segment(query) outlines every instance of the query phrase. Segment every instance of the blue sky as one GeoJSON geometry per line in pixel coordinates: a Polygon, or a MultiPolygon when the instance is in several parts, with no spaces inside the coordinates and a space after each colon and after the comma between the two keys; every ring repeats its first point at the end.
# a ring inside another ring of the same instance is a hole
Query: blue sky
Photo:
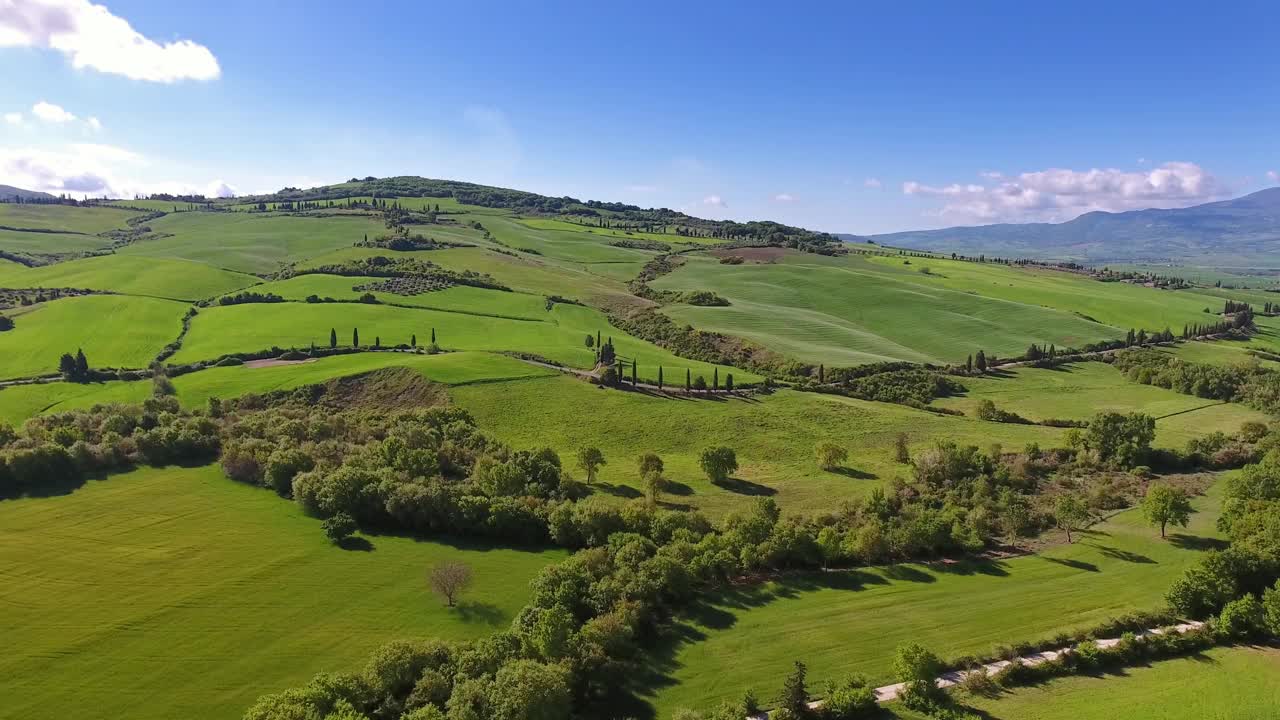
{"type": "Polygon", "coordinates": [[[421,174],[741,219],[775,219],[825,230],[864,233],[998,221],[1063,220],[1088,210],[1187,205],[1274,185],[1280,167],[1280,66],[1277,51],[1280,3],[795,3],[327,3],[275,2],[163,3],[109,0],[104,8],[82,0],[11,0],[0,9],[0,183],[119,193],[179,189],[255,192],[344,180],[353,175],[421,174]]]}

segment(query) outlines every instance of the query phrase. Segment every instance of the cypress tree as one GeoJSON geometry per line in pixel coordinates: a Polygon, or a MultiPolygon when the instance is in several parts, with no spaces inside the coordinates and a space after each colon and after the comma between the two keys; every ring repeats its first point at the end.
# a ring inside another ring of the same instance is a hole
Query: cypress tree
{"type": "Polygon", "coordinates": [[[974,359],[972,353],[967,357],[965,368],[966,366],[966,371],[971,373],[973,369],[974,359]]]}
{"type": "Polygon", "coordinates": [[[632,365],[632,383],[634,387],[638,384],[638,380],[637,361],[633,358],[632,365]]]}
{"type": "Polygon", "coordinates": [[[410,342],[411,347],[415,348],[417,347],[416,338],[416,334],[412,334],[411,337],[411,344],[410,342]]]}
{"type": "Polygon", "coordinates": [[[380,336],[375,336],[375,339],[374,348],[380,348],[381,346],[380,340],[380,336]]]}
{"type": "Polygon", "coordinates": [[[431,330],[431,344],[434,345],[436,344],[436,332],[434,326],[431,330]]]}
{"type": "Polygon", "coordinates": [[[718,374],[718,367],[713,368],[713,391],[718,391],[719,387],[718,374]]]}
{"type": "Polygon", "coordinates": [[[732,373],[727,373],[725,385],[725,391],[728,393],[732,393],[734,388],[733,376],[732,373]]]}
{"type": "Polygon", "coordinates": [[[359,341],[358,328],[353,329],[352,341],[352,345],[355,349],[359,347],[359,341]]]}
{"type": "Polygon", "coordinates": [[[75,361],[75,365],[76,373],[82,378],[87,378],[89,368],[86,357],[82,349],[78,349],[75,361]]]}
{"type": "Polygon", "coordinates": [[[662,366],[659,366],[658,373],[658,377],[657,384],[660,391],[663,389],[663,370],[662,366]]]}
{"type": "Polygon", "coordinates": [[[823,364],[819,364],[818,377],[820,384],[825,382],[825,368],[823,364]]]}
{"type": "Polygon", "coordinates": [[[987,368],[987,360],[984,351],[979,350],[976,356],[975,363],[976,367],[979,372],[985,372],[987,368]]]}
{"type": "Polygon", "coordinates": [[[331,328],[329,343],[330,348],[337,348],[337,342],[336,329],[331,328]]]}
{"type": "Polygon", "coordinates": [[[685,387],[686,393],[691,392],[691,371],[688,367],[686,370],[686,378],[685,387]]]}

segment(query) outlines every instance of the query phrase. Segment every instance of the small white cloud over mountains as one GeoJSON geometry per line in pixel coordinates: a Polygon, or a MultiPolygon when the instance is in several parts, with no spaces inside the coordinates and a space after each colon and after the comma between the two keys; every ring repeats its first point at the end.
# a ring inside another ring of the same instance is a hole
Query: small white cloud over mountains
{"type": "Polygon", "coordinates": [[[118,197],[123,198],[164,192],[176,194],[201,194],[207,197],[232,197],[239,194],[235,187],[220,179],[201,186],[185,182],[140,180],[139,176],[147,173],[149,163],[146,158],[130,150],[110,145],[90,143],[74,143],[55,150],[28,148],[0,148],[0,176],[6,183],[27,189],[59,194],[118,197]]]}
{"type": "Polygon", "coordinates": [[[220,66],[210,49],[189,40],[159,43],[140,34],[126,20],[111,13],[106,7],[83,0],[0,0],[0,47],[30,47],[55,50],[64,54],[76,69],[89,69],[151,82],[171,83],[183,80],[212,80],[220,76],[220,66]]]}
{"type": "Polygon", "coordinates": [[[706,206],[718,208],[727,208],[727,205],[721,196],[717,195],[709,195],[703,199],[702,204],[706,206]]]}
{"type": "Polygon", "coordinates": [[[1168,162],[1151,170],[1127,171],[1116,169],[1094,169],[1083,171],[1056,168],[1010,176],[993,173],[983,173],[989,184],[953,184],[936,186],[910,181],[903,183],[903,194],[937,199],[943,204],[931,213],[955,222],[970,223],[1045,221],[1064,221],[1090,211],[1120,211],[1158,207],[1181,207],[1214,200],[1227,194],[1227,189],[1208,171],[1192,162],[1168,162]]]}
{"type": "Polygon", "coordinates": [[[794,199],[793,195],[784,192],[774,196],[774,201],[788,203],[793,201],[794,199]]]}

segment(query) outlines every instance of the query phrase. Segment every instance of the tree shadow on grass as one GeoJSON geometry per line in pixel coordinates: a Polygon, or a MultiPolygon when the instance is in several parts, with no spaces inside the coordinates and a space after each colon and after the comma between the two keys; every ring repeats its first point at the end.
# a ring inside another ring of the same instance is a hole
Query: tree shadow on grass
{"type": "Polygon", "coordinates": [[[753,496],[771,496],[777,494],[777,490],[765,485],[732,477],[722,481],[712,483],[725,490],[739,494],[753,496]]]}
{"type": "Polygon", "coordinates": [[[949,562],[935,563],[931,564],[931,568],[936,571],[956,575],[973,575],[978,574],[996,577],[1004,577],[1009,575],[1006,562],[987,558],[975,558],[949,562]]]}
{"type": "Polygon", "coordinates": [[[932,583],[938,581],[936,576],[912,565],[904,564],[896,564],[884,567],[881,571],[885,577],[894,580],[924,583],[932,583]]]}
{"type": "Polygon", "coordinates": [[[1167,539],[1170,544],[1179,549],[1199,551],[1222,550],[1226,548],[1229,543],[1223,539],[1192,535],[1181,533],[1169,534],[1167,539]]]}
{"type": "Polygon", "coordinates": [[[1104,556],[1122,561],[1141,564],[1156,564],[1155,560],[1147,556],[1137,553],[1105,545],[1099,545],[1089,544],[1099,550],[1104,556]]]}
{"type": "Polygon", "coordinates": [[[683,497],[692,495],[694,492],[693,488],[687,484],[678,481],[670,480],[666,480],[664,484],[663,490],[666,494],[683,497]]]}
{"type": "Polygon", "coordinates": [[[611,495],[628,499],[640,498],[643,494],[639,489],[626,485],[620,484],[598,483],[590,487],[596,490],[611,495]]]}
{"type": "Polygon", "coordinates": [[[1045,561],[1084,571],[1093,572],[1100,572],[1099,568],[1096,564],[1073,559],[1061,558],[1040,555],[1039,557],[1045,561]]]}
{"type": "Polygon", "coordinates": [[[338,541],[336,544],[340,549],[347,551],[352,551],[369,552],[375,550],[374,544],[366,538],[361,536],[349,536],[338,541]]]}
{"type": "Polygon", "coordinates": [[[872,473],[848,467],[837,467],[831,469],[830,472],[854,479],[876,479],[878,476],[872,473]]]}
{"type": "Polygon", "coordinates": [[[499,608],[493,604],[475,601],[459,601],[452,610],[464,623],[475,624],[480,624],[497,627],[507,620],[506,614],[499,608]]]}

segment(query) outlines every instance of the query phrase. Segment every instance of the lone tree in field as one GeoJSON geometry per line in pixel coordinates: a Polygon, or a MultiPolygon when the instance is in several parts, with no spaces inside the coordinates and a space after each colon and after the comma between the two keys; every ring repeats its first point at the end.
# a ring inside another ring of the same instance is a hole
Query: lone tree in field
{"type": "Polygon", "coordinates": [[[1161,538],[1166,538],[1166,527],[1170,523],[1183,527],[1188,525],[1192,509],[1189,497],[1183,490],[1161,483],[1155,483],[1149,487],[1141,504],[1142,513],[1149,523],[1160,526],[1161,538]]]}
{"type": "Polygon", "coordinates": [[[437,344],[436,331],[434,327],[431,330],[431,343],[433,346],[437,344]]]}
{"type": "Polygon", "coordinates": [[[902,464],[907,464],[911,461],[908,445],[908,439],[906,433],[901,432],[895,437],[894,450],[895,461],[902,464]]]}
{"type": "Polygon", "coordinates": [[[322,527],[329,540],[335,544],[339,544],[351,536],[357,530],[357,523],[350,515],[344,512],[339,512],[324,521],[322,527]]]}
{"type": "Polygon", "coordinates": [[[329,339],[329,348],[336,348],[338,340],[337,341],[336,329],[331,328],[329,339]]]}
{"type": "Polygon", "coordinates": [[[358,328],[353,329],[352,341],[352,345],[355,349],[359,347],[359,339],[358,328]]]}
{"type": "Polygon", "coordinates": [[[650,505],[655,506],[660,502],[662,493],[666,483],[665,479],[661,471],[657,470],[650,470],[643,474],[642,478],[647,494],[650,505]]]}
{"type": "Polygon", "coordinates": [[[589,350],[595,347],[594,337],[590,334],[586,334],[585,341],[585,345],[589,350]]]}
{"type": "Polygon", "coordinates": [[[454,607],[458,596],[472,583],[472,570],[469,564],[459,561],[444,561],[432,567],[427,575],[431,588],[446,600],[447,606],[454,607]]]}
{"type": "Polygon", "coordinates": [[[411,338],[410,347],[412,348],[416,348],[417,346],[416,334],[411,334],[411,338]]]}
{"type": "Polygon", "coordinates": [[[601,450],[595,447],[583,447],[578,450],[576,456],[578,467],[582,469],[586,474],[588,486],[595,481],[599,467],[606,464],[605,458],[601,450]]]}
{"type": "Polygon", "coordinates": [[[724,446],[704,449],[700,456],[700,466],[709,479],[714,483],[722,483],[728,480],[738,468],[735,450],[724,446]]]}
{"type": "Polygon", "coordinates": [[[665,468],[664,462],[660,456],[652,452],[646,452],[637,457],[637,463],[638,469],[642,478],[647,474],[651,472],[663,473],[665,468]]]}
{"type": "Polygon", "coordinates": [[[1066,533],[1069,544],[1073,542],[1072,531],[1083,527],[1089,518],[1089,512],[1085,504],[1077,494],[1068,493],[1059,497],[1055,503],[1054,510],[1054,516],[1059,528],[1063,529],[1066,533]]]}
{"type": "Polygon", "coordinates": [[[848,454],[846,449],[836,444],[829,441],[824,441],[817,444],[815,448],[815,452],[820,469],[831,471],[840,466],[847,458],[848,454]]]}

